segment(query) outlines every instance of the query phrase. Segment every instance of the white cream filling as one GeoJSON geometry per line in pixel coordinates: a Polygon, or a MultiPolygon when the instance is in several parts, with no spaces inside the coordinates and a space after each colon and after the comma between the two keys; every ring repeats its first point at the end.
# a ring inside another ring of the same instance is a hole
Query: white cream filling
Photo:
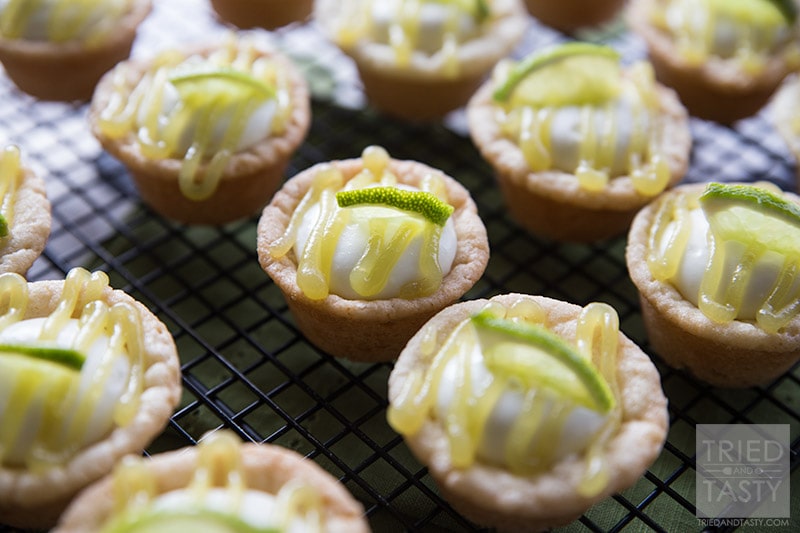
{"type": "Polygon", "coordinates": [[[786,26],[776,28],[771,26],[765,27],[754,25],[752,21],[742,22],[723,13],[712,15],[695,0],[678,0],[670,3],[666,10],[667,25],[676,36],[686,32],[695,37],[698,41],[702,39],[708,47],[708,52],[721,58],[732,58],[738,53],[746,39],[756,52],[767,53],[774,51],[790,37],[790,29],[786,26]],[[713,17],[715,22],[712,29],[711,39],[704,39],[708,32],[708,21],[713,17]]]}
{"type": "MultiPolygon", "coordinates": [[[[409,217],[396,209],[373,205],[348,207],[352,214],[337,243],[333,256],[329,284],[330,292],[346,299],[366,299],[354,290],[350,281],[350,274],[354,269],[366,250],[370,234],[369,221],[378,218],[391,219],[401,217],[406,221],[409,217]]],[[[385,286],[381,291],[368,299],[387,299],[399,296],[401,288],[408,284],[421,279],[423,274],[420,268],[420,257],[424,238],[419,234],[409,244],[393,269],[385,286]]],[[[443,228],[439,243],[438,260],[443,276],[450,272],[457,250],[457,236],[451,216],[443,228]]],[[[294,247],[297,258],[301,256],[310,235],[317,223],[320,207],[318,203],[310,208],[300,222],[294,247]]],[[[414,188],[398,186],[410,190],[419,190],[414,188]]]]}
{"type": "MultiPolygon", "coordinates": [[[[231,151],[237,152],[248,149],[269,136],[272,130],[272,126],[277,110],[277,103],[275,99],[270,99],[265,101],[250,114],[242,133],[231,151]]],[[[213,154],[221,149],[227,133],[237,109],[241,102],[232,102],[219,116],[215,122],[205,152],[213,154]]],[[[183,105],[178,89],[171,83],[167,82],[164,86],[158,124],[159,134],[163,133],[169,122],[169,117],[183,105]]],[[[185,154],[198,137],[198,127],[200,123],[201,113],[194,113],[190,121],[184,125],[181,136],[177,144],[176,150],[179,155],[185,154]]],[[[139,106],[137,120],[140,127],[147,122],[148,106],[139,106]]]]}
{"type": "MultiPolygon", "coordinates": [[[[104,33],[121,19],[119,15],[127,12],[124,8],[129,4],[131,0],[97,0],[88,7],[89,11],[84,15],[84,3],[70,2],[64,2],[64,0],[42,0],[38,8],[27,20],[21,35],[23,39],[39,41],[51,41],[50,35],[55,9],[62,7],[57,4],[63,4],[66,9],[63,13],[68,17],[66,21],[62,18],[54,23],[60,28],[64,24],[70,24],[70,28],[63,28],[72,39],[84,40],[93,35],[104,33]]],[[[0,12],[4,11],[11,0],[0,0],[0,12]]]]}
{"type": "MultiPolygon", "coordinates": [[[[262,529],[281,528],[281,524],[276,520],[284,511],[276,507],[277,500],[274,495],[262,491],[246,490],[242,493],[223,488],[212,488],[205,492],[203,498],[198,501],[197,492],[190,489],[175,490],[158,496],[150,505],[150,509],[154,511],[170,511],[174,512],[187,510],[202,509],[235,516],[252,527],[262,529]]],[[[309,522],[299,516],[292,519],[286,528],[280,530],[289,533],[302,533],[315,530],[309,522]]]]}
{"type": "MultiPolygon", "coordinates": [[[[613,139],[613,154],[611,167],[606,169],[611,176],[628,175],[630,166],[630,147],[636,135],[649,134],[651,117],[649,112],[637,102],[622,97],[610,108],[613,118],[609,116],[609,107],[591,107],[591,126],[595,134],[595,149],[590,151],[597,153],[606,153],[611,147],[606,146],[609,138],[613,139]]],[[[582,125],[583,108],[579,106],[565,106],[554,109],[550,132],[550,151],[552,159],[552,167],[567,173],[573,173],[580,163],[582,145],[586,143],[587,133],[582,125]]]]}
{"type": "MultiPolygon", "coordinates": [[[[706,271],[709,259],[709,249],[708,236],[709,226],[702,209],[697,208],[689,211],[689,238],[676,275],[670,281],[686,299],[697,307],[702,279],[706,271]]],[[[752,320],[767,298],[776,282],[784,260],[781,255],[773,252],[765,252],[756,263],[749,283],[745,291],[741,309],[737,319],[752,320]]],[[[723,274],[723,279],[730,279],[738,266],[745,247],[737,242],[727,242],[725,251],[727,259],[723,274]]],[[[677,229],[676,223],[672,222],[667,227],[660,243],[662,255],[665,250],[666,244],[677,229]]],[[[800,288],[800,277],[795,282],[793,291],[800,288]]]]}
{"type": "MultiPolygon", "coordinates": [[[[109,378],[104,382],[99,397],[92,401],[93,409],[80,443],[84,445],[97,441],[113,427],[113,414],[116,403],[127,386],[130,369],[128,356],[116,356],[113,361],[109,378]]],[[[26,422],[16,440],[4,456],[4,462],[24,464],[24,460],[33,446],[42,423],[45,405],[43,393],[35,394],[27,410],[26,422]]],[[[92,384],[97,379],[98,369],[108,351],[109,337],[104,334],[99,336],[91,346],[81,371],[79,391],[73,405],[78,406],[91,391],[92,384]]],[[[0,344],[36,344],[46,318],[35,318],[17,322],[0,331],[0,344]]],[[[79,330],[79,323],[77,319],[70,319],[54,341],[57,346],[72,347],[79,330]]],[[[7,405],[13,387],[13,383],[0,387],[0,414],[11,408],[20,408],[7,405]]],[[[64,420],[64,427],[68,427],[76,413],[76,409],[68,409],[69,416],[64,420]]],[[[2,356],[0,356],[0,368],[2,368],[2,356]]]]}
{"type": "MultiPolygon", "coordinates": [[[[508,388],[499,398],[486,423],[482,437],[478,447],[478,455],[484,460],[493,464],[506,465],[505,454],[512,428],[518,418],[526,416],[523,411],[524,391],[508,388]]],[[[576,406],[567,417],[555,448],[556,452],[553,460],[559,460],[573,453],[579,453],[585,450],[596,433],[607,420],[606,416],[582,406],[576,406]]],[[[462,362],[457,358],[451,358],[445,366],[438,391],[436,408],[437,416],[444,418],[456,396],[458,367],[462,362]]],[[[492,373],[486,366],[479,345],[475,344],[469,358],[470,362],[469,373],[474,397],[481,398],[493,380],[492,373]]],[[[536,442],[539,434],[535,434],[531,440],[532,444],[536,442]]],[[[547,435],[542,437],[549,440],[554,436],[547,435]]],[[[547,409],[548,412],[553,406],[552,400],[547,409]]]]}
{"type": "MultiPolygon", "coordinates": [[[[417,25],[414,29],[416,36],[414,44],[416,50],[432,55],[442,49],[445,33],[451,29],[449,20],[454,6],[436,2],[427,2],[423,1],[420,6],[417,25]]],[[[371,13],[373,25],[373,32],[372,37],[375,42],[386,44],[390,44],[394,23],[402,18],[402,12],[405,2],[401,0],[373,0],[371,13]]],[[[454,28],[458,42],[462,42],[470,39],[479,33],[478,25],[471,15],[465,12],[461,12],[458,17],[458,22],[454,28]]]]}

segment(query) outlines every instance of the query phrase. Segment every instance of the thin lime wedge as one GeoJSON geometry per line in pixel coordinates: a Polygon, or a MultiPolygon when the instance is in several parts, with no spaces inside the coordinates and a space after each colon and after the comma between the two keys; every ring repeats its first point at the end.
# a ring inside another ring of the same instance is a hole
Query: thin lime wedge
{"type": "Polygon", "coordinates": [[[508,73],[505,79],[494,91],[493,98],[499,102],[511,102],[517,105],[526,104],[538,107],[589,104],[604,102],[617,94],[619,90],[619,64],[620,54],[611,47],[583,42],[570,42],[533,53],[514,65],[508,73]]]}
{"type": "Polygon", "coordinates": [[[0,344],[0,357],[4,354],[19,355],[42,360],[57,364],[77,371],[81,370],[86,358],[84,354],[78,351],[71,349],[38,345],[6,344],[0,344]]]}
{"type": "Polygon", "coordinates": [[[230,68],[220,68],[179,73],[172,76],[168,79],[184,97],[188,95],[213,95],[226,94],[233,98],[259,97],[265,99],[275,98],[275,90],[262,81],[245,72],[230,68]]]}
{"type": "Polygon", "coordinates": [[[755,185],[710,183],[700,197],[700,204],[705,214],[712,232],[723,239],[736,240],[748,245],[759,245],[773,251],[785,254],[800,254],[800,206],[769,190],[755,185]]]}
{"type": "Polygon", "coordinates": [[[183,533],[189,531],[202,531],[206,533],[279,533],[279,528],[263,528],[255,527],[235,516],[215,511],[204,509],[193,509],[189,510],[159,510],[133,514],[111,522],[101,533],[183,533]]]}
{"type": "Polygon", "coordinates": [[[536,385],[548,387],[578,403],[602,413],[610,412],[616,402],[609,386],[593,364],[562,338],[542,326],[503,319],[483,310],[472,317],[472,321],[479,332],[489,332],[502,338],[490,341],[486,362],[488,368],[508,376],[513,376],[529,385],[536,385]]]}

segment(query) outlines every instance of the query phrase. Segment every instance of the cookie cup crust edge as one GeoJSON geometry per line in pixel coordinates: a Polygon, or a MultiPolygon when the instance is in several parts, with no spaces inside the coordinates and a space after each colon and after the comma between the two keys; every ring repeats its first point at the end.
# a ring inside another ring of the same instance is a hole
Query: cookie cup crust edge
{"type": "MultiPolygon", "coordinates": [[[[416,435],[404,436],[405,441],[419,461],[426,466],[445,497],[460,513],[477,523],[511,531],[538,531],[572,522],[596,502],[635,483],[660,454],[668,429],[667,400],[662,391],[659,374],[648,356],[620,331],[617,374],[621,394],[620,400],[623,410],[622,423],[618,432],[606,447],[605,454],[611,474],[610,482],[602,492],[592,497],[579,496],[576,488],[585,469],[583,458],[573,454],[558,462],[548,471],[534,476],[517,476],[502,468],[476,462],[471,468],[459,470],[452,467],[447,436],[438,420],[428,418],[416,435]]],[[[540,303],[548,316],[548,327],[557,334],[569,340],[574,340],[576,319],[581,310],[580,306],[544,297],[511,293],[493,297],[489,300],[475,300],[458,303],[437,314],[424,328],[433,327],[437,330],[436,349],[440,348],[454,327],[491,301],[508,305],[520,298],[530,299],[540,303]]],[[[408,344],[399,357],[389,379],[389,402],[393,402],[410,372],[428,365],[421,357],[421,344],[427,342],[425,332],[421,330],[408,344]]]]}
{"type": "MultiPolygon", "coordinates": [[[[189,199],[181,192],[178,181],[182,160],[177,158],[151,159],[142,153],[134,132],[129,132],[120,139],[109,138],[99,127],[99,115],[109,101],[113,93],[114,71],[103,76],[96,90],[88,111],[88,118],[92,132],[104,149],[122,163],[130,174],[143,201],[162,216],[187,224],[222,224],[257,214],[269,200],[281,184],[290,159],[305,139],[311,123],[310,93],[304,77],[290,59],[274,49],[258,48],[260,54],[276,60],[289,76],[292,107],[283,135],[268,137],[247,149],[234,153],[226,165],[218,186],[210,197],[198,201],[189,199]]],[[[116,67],[124,69],[127,88],[131,90],[150,66],[151,60],[130,59],[116,67]]],[[[209,55],[217,46],[195,46],[182,49],[186,56],[197,54],[209,55]]],[[[208,160],[200,164],[200,174],[207,169],[208,160]]]]}
{"type": "Polygon", "coordinates": [[[52,221],[51,206],[46,194],[45,180],[24,164],[21,168],[22,175],[17,190],[13,207],[14,214],[10,227],[8,236],[0,242],[0,273],[13,272],[24,276],[43,251],[46,245],[50,234],[52,221]]]}
{"type": "MultiPolygon", "coordinates": [[[[669,197],[665,196],[645,207],[635,218],[630,231],[625,256],[630,277],[638,290],[645,327],[653,351],[672,367],[687,370],[696,377],[714,386],[729,388],[740,388],[763,384],[778,377],[789,369],[800,357],[800,316],[796,317],[777,334],[768,334],[752,322],[735,320],[726,324],[713,322],[683,296],[671,283],[654,280],[647,263],[648,234],[659,205],[669,197]]],[[[692,191],[700,193],[707,184],[691,184],[680,186],[667,194],[674,195],[692,191]]],[[[800,202],[800,198],[790,193],[783,193],[796,202],[800,202]]]]}
{"type": "Polygon", "coordinates": [[[451,177],[438,170],[416,161],[391,159],[389,169],[398,177],[398,182],[416,186],[426,174],[433,172],[444,178],[449,204],[455,208],[452,215],[458,241],[456,255],[450,272],[443,277],[442,284],[434,294],[414,299],[393,298],[380,300],[350,300],[331,294],[321,300],[313,300],[304,295],[296,283],[297,264],[293,250],[278,259],[272,258],[267,248],[283,234],[292,215],[320,168],[330,164],[341,170],[347,180],[364,168],[361,159],[347,159],[316,165],[289,179],[262,213],[257,230],[257,250],[260,264],[282,292],[299,328],[312,344],[334,356],[360,361],[386,361],[396,358],[407,341],[428,319],[441,309],[457,300],[473,287],[483,274],[489,260],[489,246],[486,230],[468,190],[451,177]]]}
{"type": "MultiPolygon", "coordinates": [[[[352,58],[357,68],[370,104],[386,114],[410,120],[426,121],[440,118],[449,112],[466,104],[488,73],[499,60],[510,54],[521,40],[529,24],[528,15],[521,0],[494,0],[493,8],[499,16],[491,28],[482,35],[459,45],[458,60],[458,75],[446,76],[442,74],[443,61],[439,54],[431,56],[419,53],[413,54],[409,66],[397,65],[389,45],[362,40],[350,47],[343,48],[344,52],[352,58]]],[[[336,14],[341,7],[341,0],[316,0],[313,17],[323,33],[332,41],[336,31],[331,22],[336,19],[336,14]]]]}
{"type": "MultiPolygon", "coordinates": [[[[181,397],[181,382],[180,365],[174,340],[164,324],[143,305],[122,291],[108,288],[101,299],[110,305],[121,302],[133,305],[141,318],[143,327],[146,368],[143,376],[144,385],[139,408],[130,423],[123,427],[115,427],[102,439],[83,448],[68,461],[40,474],[31,473],[25,470],[0,465],[0,514],[5,522],[20,527],[49,527],[55,524],[60,514],[77,492],[109,472],[120,458],[131,453],[140,453],[164,429],[181,397]]],[[[64,281],[40,281],[29,283],[29,303],[25,318],[47,316],[57,305],[64,285],[64,281]]]]}
{"type": "Polygon", "coordinates": [[[644,40],[658,79],[678,92],[682,101],[693,116],[726,124],[754,115],[764,106],[786,76],[798,67],[780,56],[770,57],[763,71],[755,76],[747,75],[732,61],[711,57],[699,65],[688,64],[676,50],[672,38],[665,31],[652,25],[649,19],[656,2],[652,0],[640,0],[630,3],[626,9],[627,21],[632,31],[644,40]]]}
{"type": "MultiPolygon", "coordinates": [[[[319,491],[323,501],[328,528],[324,531],[331,533],[365,533],[369,531],[362,506],[338,480],[313,461],[291,450],[276,445],[247,443],[242,445],[242,464],[248,488],[275,493],[289,480],[303,480],[319,491]]],[[[84,490],[63,515],[59,524],[53,533],[89,533],[100,530],[114,510],[114,499],[112,491],[113,477],[109,475],[84,490]]],[[[186,487],[191,481],[199,454],[197,448],[190,447],[154,455],[145,462],[149,471],[155,475],[157,493],[161,494],[186,487]]]]}
{"type": "MultiPolygon", "coordinates": [[[[472,97],[467,107],[469,131],[473,143],[492,168],[512,217],[525,229],[538,236],[560,241],[593,242],[619,235],[626,231],[638,210],[654,198],[636,192],[628,175],[611,178],[603,190],[596,193],[587,191],[581,188],[575,175],[556,170],[532,172],[519,146],[512,140],[503,136],[496,116],[498,109],[492,98],[493,82],[489,79],[472,97]]],[[[688,169],[692,143],[688,115],[673,90],[657,85],[659,101],[658,126],[661,132],[659,147],[671,171],[667,189],[681,181],[688,169]]]]}
{"type": "Polygon", "coordinates": [[[140,25],[152,10],[152,0],[134,0],[131,11],[122,18],[118,29],[110,33],[99,46],[87,47],[82,41],[74,40],[63,43],[40,42],[22,39],[9,39],[0,37],[0,60],[10,79],[23,91],[39,99],[59,101],[89,101],[100,78],[115,65],[129,56],[140,25]]]}

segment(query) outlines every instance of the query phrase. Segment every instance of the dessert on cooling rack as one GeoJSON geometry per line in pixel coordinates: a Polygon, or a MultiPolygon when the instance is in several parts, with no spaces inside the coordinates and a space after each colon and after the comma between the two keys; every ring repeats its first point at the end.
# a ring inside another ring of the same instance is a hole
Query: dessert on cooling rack
{"type": "Polygon", "coordinates": [[[272,30],[296,22],[303,22],[312,14],[314,0],[210,0],[211,6],[222,21],[232,24],[240,28],[263,28],[272,30]]]}
{"type": "Polygon", "coordinates": [[[66,101],[90,99],[96,84],[103,74],[129,55],[139,26],[151,10],[151,0],[97,0],[78,2],[63,0],[1,0],[0,5],[0,61],[11,79],[21,90],[39,99],[66,101]]]}
{"type": "Polygon", "coordinates": [[[521,0],[416,0],[412,1],[368,0],[320,0],[315,3],[314,18],[324,33],[355,61],[368,101],[380,111],[406,119],[417,120],[437,119],[449,112],[464,105],[496,62],[510,53],[521,39],[529,21],[521,0]]]}
{"type": "Polygon", "coordinates": [[[356,360],[377,361],[394,359],[414,332],[435,313],[463,296],[483,274],[490,255],[486,231],[468,191],[456,180],[420,162],[392,159],[383,147],[371,146],[358,158],[318,164],[288,180],[264,210],[258,225],[258,254],[260,264],[284,294],[298,327],[311,343],[333,355],[356,360]]]}
{"type": "Polygon", "coordinates": [[[291,450],[268,444],[243,443],[230,431],[217,431],[206,436],[196,446],[143,458],[131,456],[125,458],[110,474],[83,492],[66,511],[54,533],[140,533],[156,531],[176,531],[253,532],[270,531],[338,533],[364,533],[369,531],[362,507],[338,480],[312,461],[291,450]]]}
{"type": "Polygon", "coordinates": [[[692,115],[727,124],[752,115],[762,108],[786,76],[800,65],[800,49],[798,45],[797,7],[792,0],[704,0],[700,2],[689,0],[635,0],[628,5],[628,17],[632,30],[645,40],[658,79],[678,92],[682,101],[692,115]]]}
{"type": "Polygon", "coordinates": [[[609,23],[621,12],[626,0],[525,0],[526,7],[531,15],[544,24],[563,32],[570,33],[580,29],[594,27],[609,23]]]}
{"type": "Polygon", "coordinates": [[[645,61],[622,67],[618,52],[608,46],[572,42],[538,50],[519,61],[503,61],[496,67],[493,77],[482,86],[469,102],[467,112],[470,135],[482,155],[492,166],[512,217],[523,227],[535,235],[557,240],[578,241],[595,241],[624,233],[638,209],[682,178],[688,166],[691,144],[687,113],[673,92],[654,81],[651,67],[645,61]]]}
{"type": "Polygon", "coordinates": [[[44,180],[36,174],[23,163],[20,149],[14,145],[9,145],[0,151],[0,273],[13,272],[24,276],[45,248],[51,226],[51,207],[46,195],[44,180]]]}
{"type": "Polygon", "coordinates": [[[770,119],[784,140],[795,159],[796,169],[796,174],[800,176],[800,131],[800,76],[795,74],[786,78],[776,93],[770,105],[770,119]]]}
{"type": "Polygon", "coordinates": [[[255,214],[267,203],[282,181],[290,159],[307,134],[311,115],[308,88],[302,75],[284,55],[248,37],[231,34],[225,41],[214,45],[165,51],[148,61],[130,60],[121,63],[102,78],[92,100],[89,115],[92,131],[105,149],[127,167],[144,202],[161,215],[185,223],[221,224],[255,214]]]}
{"type": "Polygon", "coordinates": [[[107,274],[74,268],[63,281],[27,282],[18,274],[0,274],[0,459],[0,515],[4,523],[22,527],[51,527],[71,499],[88,484],[108,473],[120,458],[131,453],[140,453],[164,428],[180,398],[180,369],[175,344],[166,327],[147,308],[122,291],[109,288],[107,274]]]}
{"type": "Polygon", "coordinates": [[[574,521],[594,503],[635,483],[661,452],[668,426],[667,401],[662,391],[659,374],[647,355],[620,331],[617,312],[607,304],[593,303],[583,307],[539,296],[505,294],[486,300],[465,301],[448,307],[423,326],[402,351],[389,378],[389,424],[403,436],[415,456],[427,467],[444,497],[462,514],[479,524],[509,531],[540,531],[574,521]]]}
{"type": "Polygon", "coordinates": [[[630,230],[626,258],[631,277],[639,292],[645,326],[652,349],[673,367],[684,368],[701,380],[719,387],[745,387],[767,383],[785,373],[800,357],[800,277],[796,274],[800,261],[800,209],[797,195],[781,192],[772,184],[730,184],[712,183],[680,186],[662,196],[638,214],[630,230]]]}

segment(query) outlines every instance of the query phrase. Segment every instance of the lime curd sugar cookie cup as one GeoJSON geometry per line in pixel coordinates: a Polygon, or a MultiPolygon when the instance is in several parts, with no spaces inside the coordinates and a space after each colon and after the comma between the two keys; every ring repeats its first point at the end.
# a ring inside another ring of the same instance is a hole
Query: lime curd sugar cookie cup
{"type": "Polygon", "coordinates": [[[511,53],[521,40],[528,23],[528,18],[521,0],[422,1],[415,4],[418,9],[410,10],[404,2],[388,2],[384,0],[318,0],[315,4],[314,18],[321,30],[355,62],[369,103],[382,112],[410,120],[435,120],[464,105],[496,63],[511,53]]]}
{"type": "Polygon", "coordinates": [[[122,456],[141,452],[164,429],[181,395],[180,366],[174,342],[166,326],[142,304],[123,292],[109,287],[107,274],[75,268],[61,281],[26,282],[19,274],[0,274],[0,410],[0,515],[4,523],[23,528],[50,528],[78,491],[108,473],[122,456]]]}
{"type": "Polygon", "coordinates": [[[800,285],[796,271],[800,256],[800,198],[766,184],[714,184],[683,185],[670,191],[642,210],[633,222],[629,235],[626,256],[629,273],[639,292],[642,313],[651,348],[670,366],[686,370],[701,380],[715,386],[733,388],[763,385],[779,377],[800,360],[800,285]]]}
{"type": "Polygon", "coordinates": [[[334,533],[369,533],[369,528],[362,507],[338,480],[314,462],[291,450],[270,444],[243,443],[231,432],[224,430],[205,435],[196,446],[154,455],[146,459],[131,455],[119,463],[112,473],[89,487],[70,505],[53,533],[146,533],[156,528],[160,531],[314,531],[334,533]]]}
{"type": "Polygon", "coordinates": [[[619,54],[611,47],[575,42],[537,50],[520,61],[504,61],[498,65],[491,80],[487,81],[472,98],[467,107],[469,131],[474,144],[493,169],[511,215],[519,225],[535,235],[554,240],[585,242],[597,241],[624,233],[638,210],[656,196],[682,179],[688,167],[691,145],[688,115],[673,91],[655,82],[650,65],[642,61],[623,67],[619,54]]]}
{"type": "Polygon", "coordinates": [[[103,77],[91,102],[89,119],[92,131],[104,148],[127,168],[144,202],[161,215],[188,224],[221,224],[254,215],[266,204],[282,182],[290,159],[307,135],[311,114],[308,87],[301,73],[283,54],[256,41],[256,37],[231,35],[218,45],[168,50],[148,60],[130,60],[122,63],[103,77]]]}
{"type": "Polygon", "coordinates": [[[390,375],[388,421],[402,435],[413,453],[428,469],[443,496],[460,513],[479,524],[505,531],[541,531],[571,523],[596,503],[635,484],[661,453],[668,427],[667,401],[662,391],[659,374],[648,356],[619,330],[618,314],[608,304],[592,303],[583,307],[539,296],[506,293],[487,300],[470,300],[449,306],[426,323],[402,351],[390,375]]]}
{"type": "Polygon", "coordinates": [[[385,361],[394,359],[415,331],[439,310],[462,297],[482,276],[490,256],[486,231],[468,191],[459,182],[438,170],[416,161],[392,159],[383,148],[372,146],[364,150],[362,158],[332,161],[311,167],[287,181],[263,212],[258,225],[258,255],[261,266],[282,291],[298,328],[312,344],[332,355],[360,361],[385,361]]]}
{"type": "Polygon", "coordinates": [[[13,272],[24,276],[45,248],[50,233],[52,217],[50,203],[46,195],[45,181],[25,164],[20,149],[14,145],[9,145],[0,151],[0,273],[13,272]]]}
{"type": "Polygon", "coordinates": [[[303,22],[309,18],[313,10],[313,0],[211,0],[211,6],[221,20],[243,29],[260,28],[272,30],[297,22],[303,22]]]}
{"type": "Polygon", "coordinates": [[[102,0],[77,4],[66,0],[52,0],[34,3],[30,0],[6,0],[0,8],[0,61],[9,77],[21,90],[39,99],[60,101],[89,100],[100,77],[116,64],[129,56],[139,26],[151,11],[151,0],[102,0]]]}
{"type": "Polygon", "coordinates": [[[724,0],[693,2],[678,0],[640,0],[628,3],[627,18],[632,31],[644,40],[658,79],[678,92],[682,102],[693,116],[728,124],[756,113],[764,106],[786,76],[800,66],[800,49],[798,39],[797,7],[792,0],[750,0],[735,2],[724,0]]]}

